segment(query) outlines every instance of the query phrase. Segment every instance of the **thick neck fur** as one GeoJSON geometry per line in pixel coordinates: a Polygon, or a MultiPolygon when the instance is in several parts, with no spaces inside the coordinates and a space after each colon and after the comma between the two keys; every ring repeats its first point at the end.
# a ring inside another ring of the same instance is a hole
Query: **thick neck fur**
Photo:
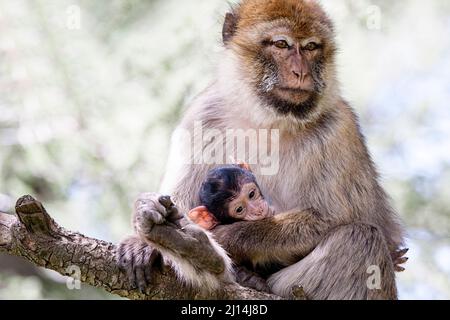
{"type": "Polygon", "coordinates": [[[305,119],[301,119],[291,115],[284,115],[277,113],[275,109],[265,103],[258,95],[255,89],[250,86],[249,82],[245,77],[244,67],[240,57],[233,48],[226,48],[223,53],[223,57],[219,65],[218,74],[218,92],[226,93],[227,95],[219,98],[224,99],[224,103],[227,107],[227,113],[236,119],[236,115],[251,127],[273,129],[278,129],[282,132],[290,133],[294,133],[314,123],[325,113],[333,109],[336,102],[340,100],[340,92],[333,64],[327,66],[327,71],[324,78],[327,84],[326,88],[322,94],[314,111],[305,119]]]}

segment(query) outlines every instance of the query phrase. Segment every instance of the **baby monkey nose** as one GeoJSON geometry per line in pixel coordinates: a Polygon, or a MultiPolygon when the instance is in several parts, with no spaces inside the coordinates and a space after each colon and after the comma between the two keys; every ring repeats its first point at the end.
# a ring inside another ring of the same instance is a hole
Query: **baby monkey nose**
{"type": "Polygon", "coordinates": [[[256,214],[259,216],[264,214],[264,208],[263,207],[259,207],[258,209],[257,207],[256,214]]]}

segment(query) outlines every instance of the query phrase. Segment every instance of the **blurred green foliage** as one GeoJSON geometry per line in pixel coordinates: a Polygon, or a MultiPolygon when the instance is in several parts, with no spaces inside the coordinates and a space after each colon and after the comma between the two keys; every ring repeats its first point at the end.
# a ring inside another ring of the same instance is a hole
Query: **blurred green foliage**
{"type": "MultiPolygon", "coordinates": [[[[132,200],[141,191],[157,190],[166,162],[169,136],[189,100],[206,86],[213,76],[215,63],[220,57],[220,24],[228,3],[222,0],[194,1],[163,0],[33,1],[0,1],[0,210],[12,212],[13,200],[24,194],[32,194],[44,202],[57,221],[68,228],[111,241],[117,241],[131,231],[130,216],[132,200]]],[[[386,187],[409,230],[411,253],[406,272],[398,278],[402,298],[450,298],[450,112],[448,108],[450,97],[450,3],[445,0],[407,0],[399,2],[358,0],[324,1],[323,2],[336,23],[340,49],[338,64],[344,95],[360,114],[363,130],[386,187]],[[380,12],[379,25],[370,25],[374,13],[380,12]]],[[[102,291],[84,286],[82,290],[69,291],[64,287],[64,279],[44,270],[35,270],[26,275],[4,271],[5,257],[0,255],[0,298],[114,298],[102,291]]],[[[20,260],[11,262],[16,266],[25,263],[20,260]]]]}

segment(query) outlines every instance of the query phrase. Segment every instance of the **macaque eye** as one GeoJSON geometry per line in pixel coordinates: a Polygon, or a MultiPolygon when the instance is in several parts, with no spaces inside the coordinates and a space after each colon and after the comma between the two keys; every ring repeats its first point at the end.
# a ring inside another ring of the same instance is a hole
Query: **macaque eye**
{"type": "Polygon", "coordinates": [[[236,208],[236,213],[240,214],[244,211],[244,207],[242,206],[238,206],[240,207],[236,208]]]}
{"type": "Polygon", "coordinates": [[[255,190],[252,190],[249,194],[249,198],[252,199],[254,198],[256,194],[255,190]]]}
{"type": "Polygon", "coordinates": [[[319,44],[318,44],[314,42],[310,42],[305,46],[304,46],[303,50],[313,51],[319,48],[319,44]]]}
{"type": "Polygon", "coordinates": [[[278,40],[274,42],[273,41],[273,45],[277,47],[278,48],[282,49],[286,49],[289,48],[289,43],[288,45],[287,41],[283,40],[278,40]]]}

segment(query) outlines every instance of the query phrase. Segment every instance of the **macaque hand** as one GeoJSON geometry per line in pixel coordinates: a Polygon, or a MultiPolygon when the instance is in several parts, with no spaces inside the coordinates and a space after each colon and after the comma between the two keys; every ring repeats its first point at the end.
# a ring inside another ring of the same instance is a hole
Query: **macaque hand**
{"type": "Polygon", "coordinates": [[[139,236],[133,236],[125,239],[117,246],[116,259],[118,264],[121,269],[125,271],[132,286],[144,292],[147,286],[152,281],[152,272],[156,266],[161,267],[162,263],[161,253],[153,246],[146,241],[147,236],[156,225],[167,223],[177,227],[180,216],[177,209],[170,200],[170,197],[164,196],[154,193],[145,193],[140,195],[135,203],[134,210],[133,225],[139,236]]]}
{"type": "Polygon", "coordinates": [[[242,286],[254,289],[258,291],[266,292],[271,293],[270,289],[265,279],[261,277],[256,273],[249,270],[245,267],[241,266],[235,266],[234,273],[236,278],[236,282],[242,286]]]}
{"type": "Polygon", "coordinates": [[[391,254],[394,265],[394,270],[397,272],[401,272],[405,270],[405,268],[401,266],[403,264],[407,262],[409,258],[404,256],[410,250],[407,248],[399,250],[398,250],[391,254]]]}
{"type": "Polygon", "coordinates": [[[149,233],[155,225],[168,224],[179,227],[179,221],[183,216],[178,211],[177,207],[172,202],[169,196],[163,196],[157,193],[143,193],[137,199],[134,206],[134,226],[139,235],[145,235],[149,233]]]}
{"type": "Polygon", "coordinates": [[[138,288],[143,293],[144,293],[149,283],[152,283],[153,271],[155,267],[160,269],[162,265],[161,258],[161,254],[151,246],[137,236],[132,236],[125,239],[117,246],[116,255],[116,259],[120,269],[124,270],[133,288],[138,288]]]}
{"type": "Polygon", "coordinates": [[[208,271],[217,274],[223,273],[226,268],[222,252],[218,252],[217,246],[215,246],[206,233],[199,227],[190,223],[181,229],[180,220],[183,216],[168,196],[163,196],[156,193],[145,193],[140,196],[135,204],[135,224],[136,230],[140,237],[144,240],[157,248],[162,254],[167,253],[189,261],[195,268],[208,271]]]}

